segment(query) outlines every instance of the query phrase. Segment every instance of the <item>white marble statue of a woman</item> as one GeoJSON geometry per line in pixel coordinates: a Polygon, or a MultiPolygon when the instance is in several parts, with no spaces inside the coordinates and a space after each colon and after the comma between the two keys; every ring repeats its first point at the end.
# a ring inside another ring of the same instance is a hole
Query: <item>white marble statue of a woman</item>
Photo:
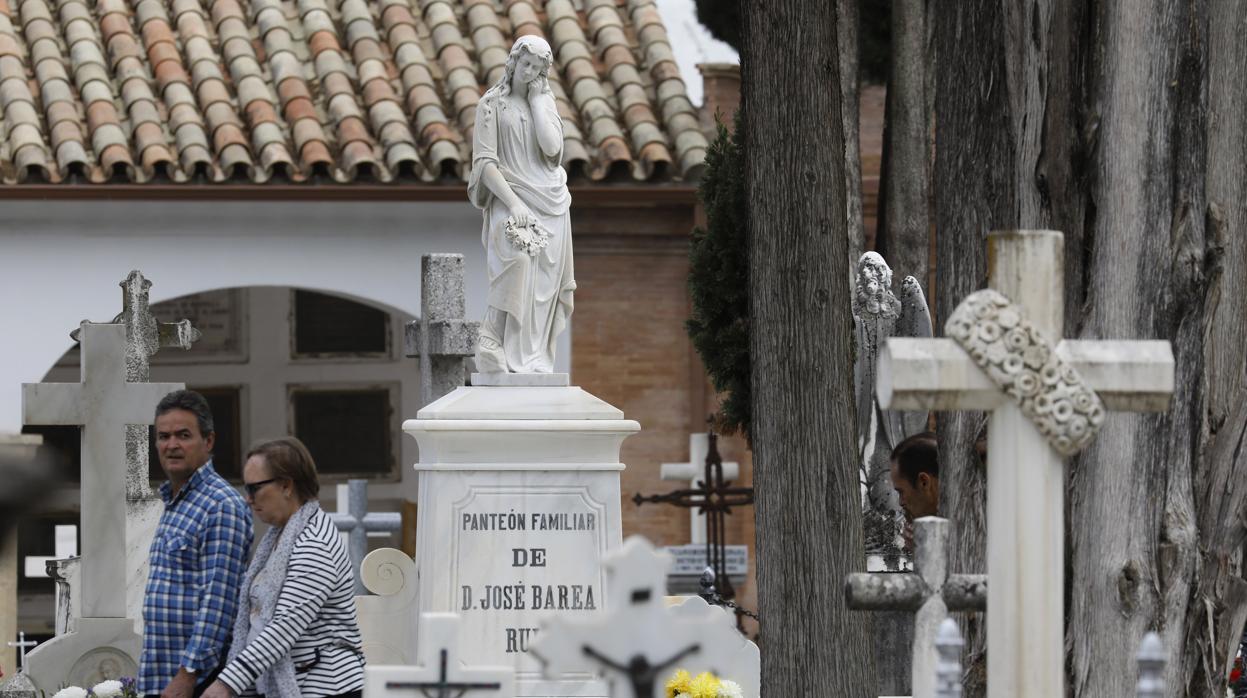
{"type": "Polygon", "coordinates": [[[486,252],[489,287],[486,312],[475,357],[479,373],[549,373],[553,371],[556,339],[565,328],[573,308],[574,279],[569,207],[571,201],[561,160],[563,151],[563,129],[547,79],[553,58],[549,44],[537,36],[518,38],[510,52],[503,77],[485,93],[478,104],[468,193],[472,203],[483,211],[482,239],[486,252]]]}

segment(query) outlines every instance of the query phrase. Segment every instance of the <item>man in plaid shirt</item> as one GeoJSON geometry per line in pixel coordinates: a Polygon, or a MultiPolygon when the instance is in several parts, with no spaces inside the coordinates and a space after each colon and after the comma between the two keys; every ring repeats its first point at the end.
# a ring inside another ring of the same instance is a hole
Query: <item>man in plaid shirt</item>
{"type": "Polygon", "coordinates": [[[157,406],[155,423],[158,458],[169,481],[159,488],[165,507],[150,549],[149,574],[144,603],[144,635],[138,692],[163,698],[189,698],[200,694],[224,665],[252,535],[251,515],[242,497],[212,468],[211,453],[215,435],[211,412],[203,396],[193,391],[177,391],[166,396],[157,406]]]}

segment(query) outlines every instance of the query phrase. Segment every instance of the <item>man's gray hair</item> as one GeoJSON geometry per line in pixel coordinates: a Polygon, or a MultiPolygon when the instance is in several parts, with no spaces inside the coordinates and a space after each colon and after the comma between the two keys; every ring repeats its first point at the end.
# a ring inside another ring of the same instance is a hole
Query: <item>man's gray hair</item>
{"type": "Polygon", "coordinates": [[[204,396],[194,390],[178,390],[170,393],[160,400],[154,413],[157,418],[164,414],[177,409],[185,410],[194,414],[196,417],[201,435],[205,437],[214,432],[214,422],[210,407],[204,396]]]}

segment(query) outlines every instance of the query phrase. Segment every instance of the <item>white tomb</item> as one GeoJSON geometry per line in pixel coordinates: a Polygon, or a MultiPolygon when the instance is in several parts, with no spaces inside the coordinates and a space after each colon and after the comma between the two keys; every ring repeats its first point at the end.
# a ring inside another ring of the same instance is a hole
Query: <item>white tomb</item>
{"type": "MultiPolygon", "coordinates": [[[[429,405],[403,426],[418,441],[420,448],[417,540],[418,606],[422,612],[451,612],[461,615],[460,654],[465,665],[503,665],[515,667],[517,696],[606,696],[604,684],[591,672],[574,672],[544,679],[538,660],[528,652],[545,617],[588,618],[602,612],[606,604],[606,572],[601,564],[608,551],[621,546],[620,449],[623,440],[640,429],[638,422],[624,419],[621,411],[578,388],[564,385],[523,385],[525,375],[514,374],[517,384],[461,387],[429,405]]],[[[554,383],[559,374],[539,376],[554,383]]]]}

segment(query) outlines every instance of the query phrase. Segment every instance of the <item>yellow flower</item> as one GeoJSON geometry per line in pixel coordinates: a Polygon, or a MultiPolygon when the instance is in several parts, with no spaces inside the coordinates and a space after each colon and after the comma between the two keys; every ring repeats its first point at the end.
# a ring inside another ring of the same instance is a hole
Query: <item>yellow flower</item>
{"type": "Polygon", "coordinates": [[[685,670],[679,670],[673,677],[669,679],[665,685],[666,694],[666,698],[674,698],[679,694],[684,693],[688,693],[690,689],[690,674],[685,670]]]}
{"type": "Polygon", "coordinates": [[[720,681],[712,674],[708,672],[703,672],[695,677],[689,686],[689,692],[693,698],[717,698],[720,681]]]}

